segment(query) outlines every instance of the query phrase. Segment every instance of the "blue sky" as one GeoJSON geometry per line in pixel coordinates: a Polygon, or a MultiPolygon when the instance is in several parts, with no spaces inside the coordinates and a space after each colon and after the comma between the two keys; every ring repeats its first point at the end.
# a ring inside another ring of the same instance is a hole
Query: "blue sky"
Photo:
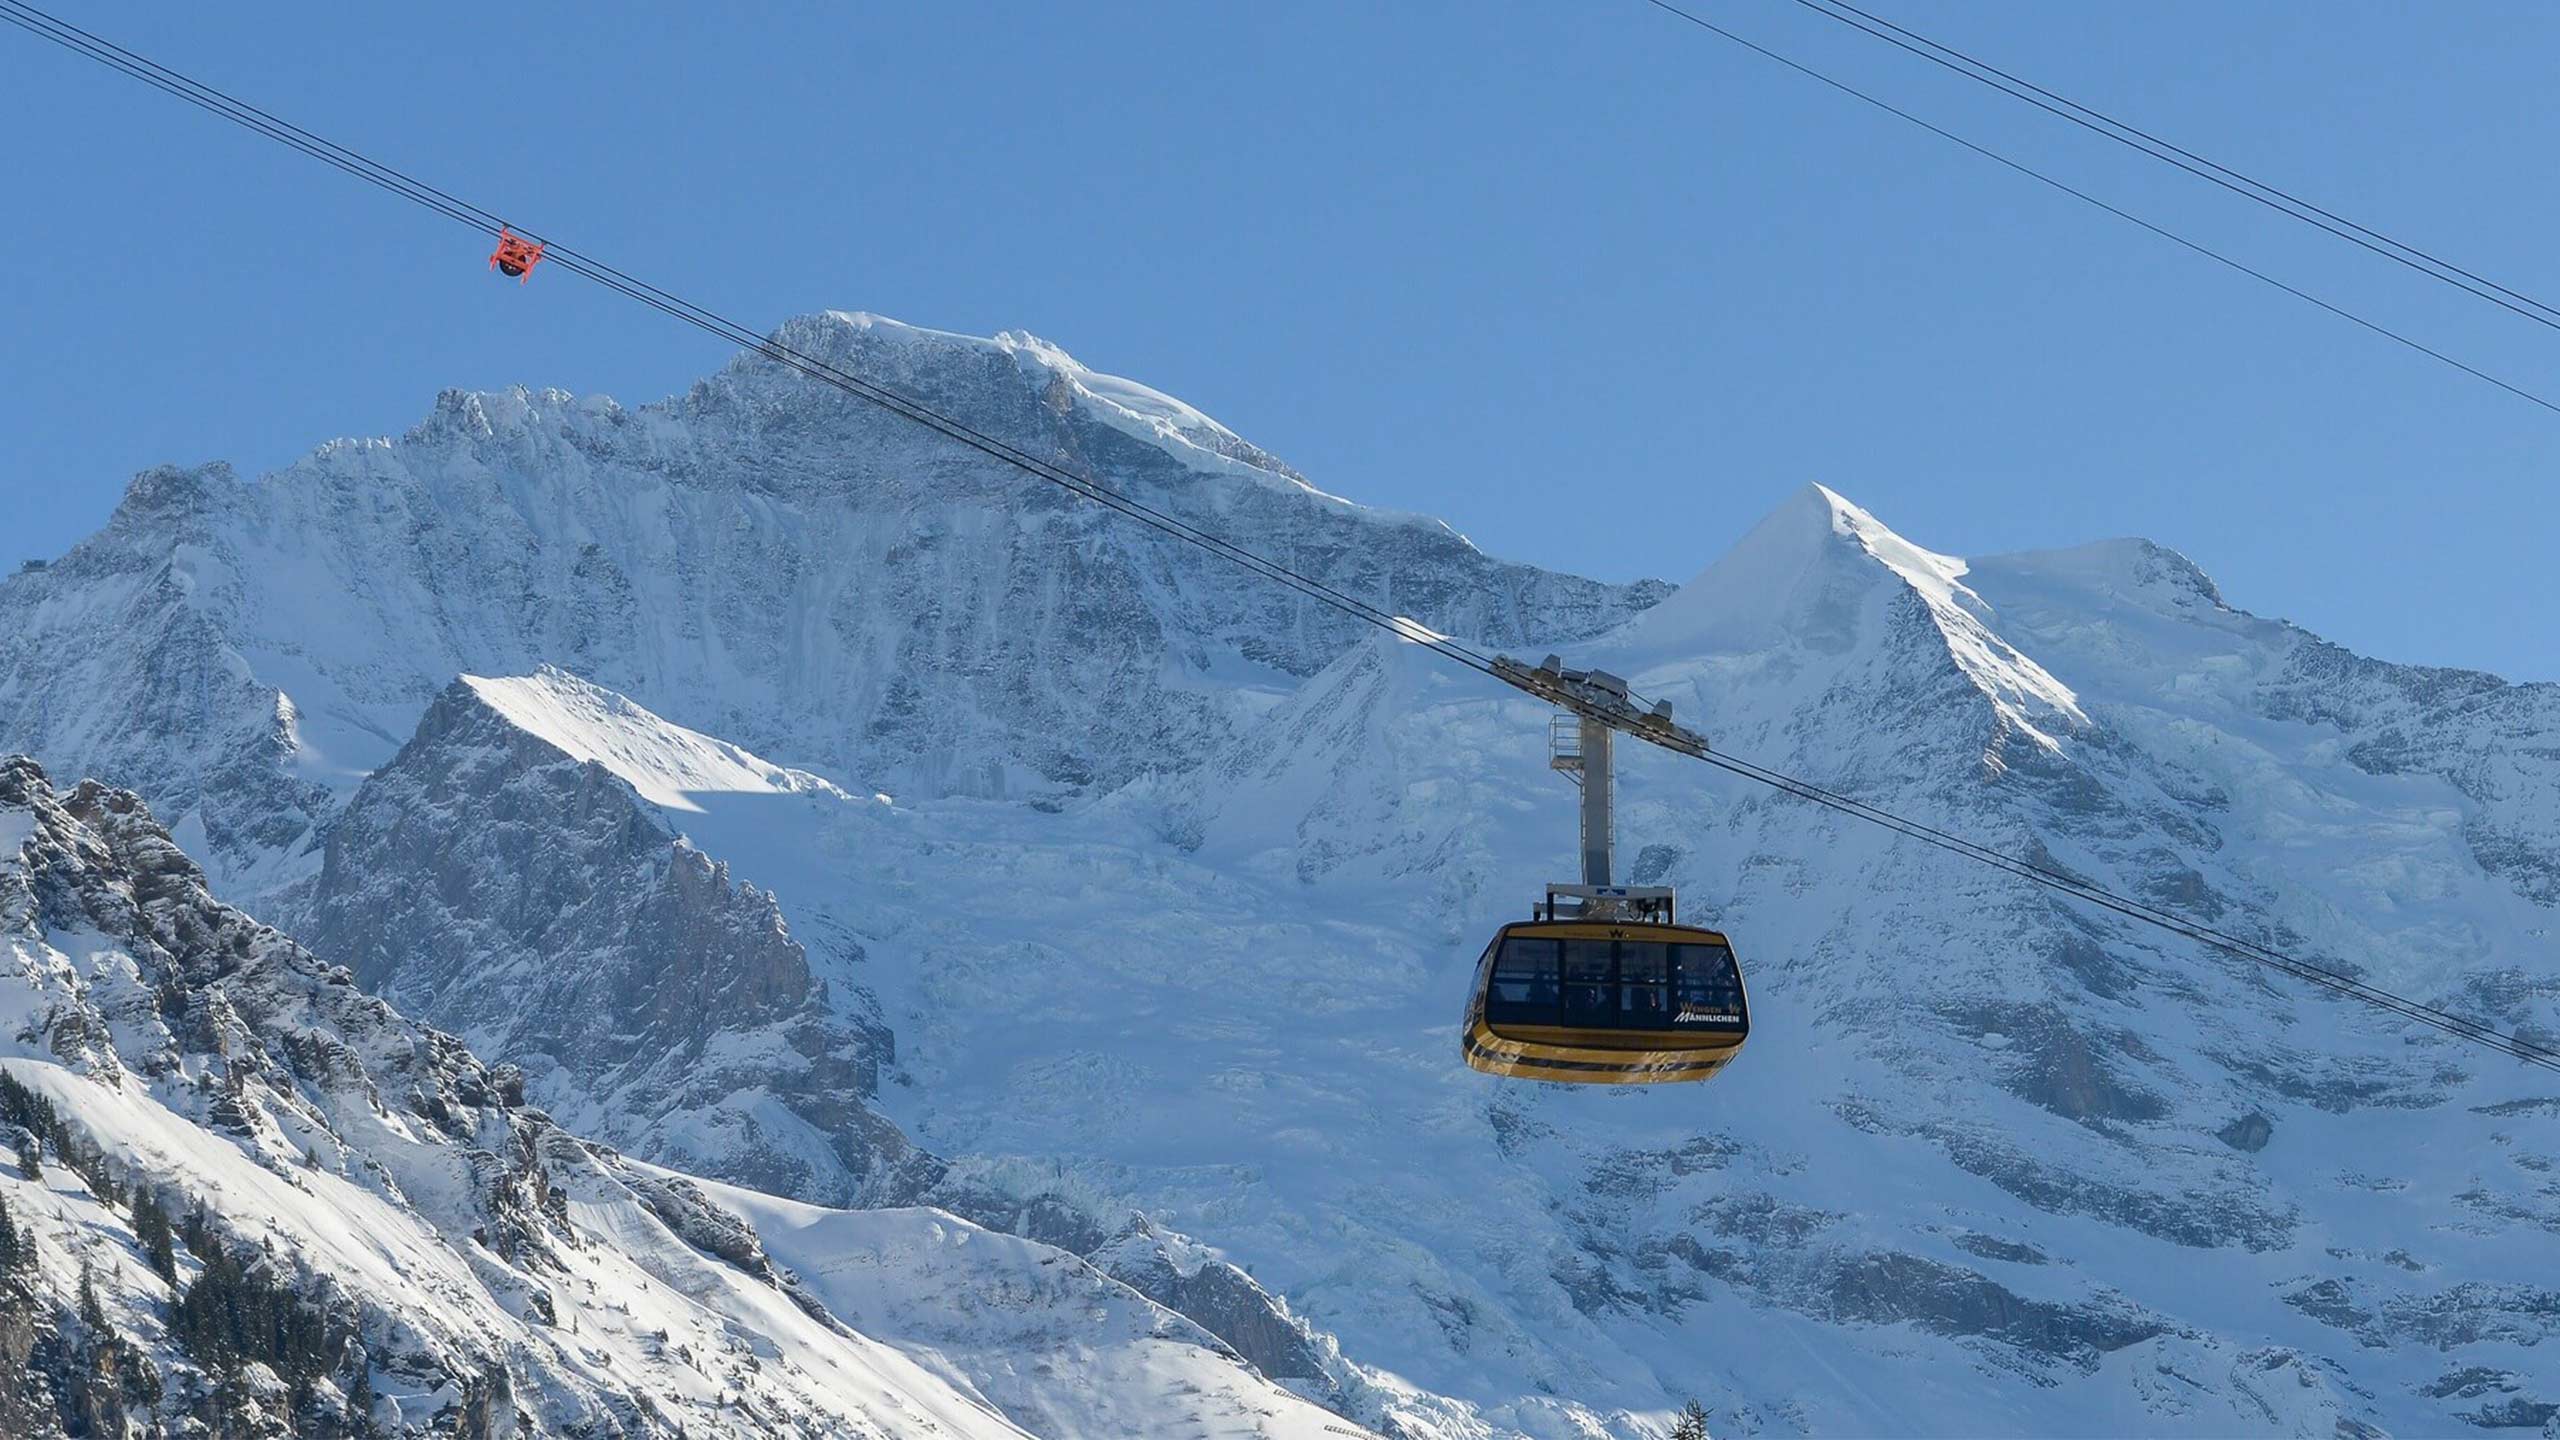
{"type": "MultiPolygon", "coordinates": [[[[1690,576],[1801,483],[1825,481],[1924,545],[1975,554],[2140,533],[2190,553],[2237,603],[2381,656],[2560,680],[2552,414],[2436,366],[1627,0],[1530,3],[617,6],[185,6],[58,0],[66,17],[757,326],[815,308],[861,308],[956,331],[1027,330],[1197,404],[1342,495],[1442,515],[1493,552],[1613,578],[1690,576]]],[[[14,31],[0,29],[0,120],[14,140],[0,250],[0,528],[19,555],[51,555],[101,523],[130,472],[154,462],[226,459],[255,474],[336,435],[397,433],[443,388],[539,384],[653,400],[725,359],[701,334],[556,273],[522,289],[492,279],[471,234],[14,31]]],[[[2560,8],[2171,1],[2132,8],[1874,0],[1883,13],[2531,293],[2560,302],[2547,82],[2560,8]]],[[[2560,338],[1985,93],[1779,0],[1695,0],[1709,16],[2515,381],[2560,398],[2560,338]]]]}

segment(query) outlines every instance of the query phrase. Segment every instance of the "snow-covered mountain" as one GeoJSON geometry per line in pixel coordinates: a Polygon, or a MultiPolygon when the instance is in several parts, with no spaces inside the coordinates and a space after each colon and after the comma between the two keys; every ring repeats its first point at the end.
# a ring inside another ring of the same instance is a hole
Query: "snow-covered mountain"
{"type": "MultiPolygon", "coordinates": [[[[107,528],[51,566],[0,584],[0,707],[11,743],[73,771],[120,776],[146,792],[227,887],[246,896],[297,877],[316,856],[312,832],[406,737],[456,674],[517,675],[553,663],[639,698],[675,721],[893,793],[1063,798],[1198,760],[1265,703],[1342,652],[1357,622],[1193,552],[776,363],[744,356],[682,397],[637,410],[561,392],[443,395],[427,420],[400,440],[332,443],[290,469],[244,485],[220,464],[137,477],[107,528]]],[[[1657,598],[1662,586],[1614,587],[1489,559],[1440,523],[1363,509],[1317,491],[1285,466],[1179,402],[1087,367],[1029,336],[968,339],[860,315],[824,314],[789,322],[777,337],[797,350],[905,390],[1020,448],[1086,468],[1181,520],[1250,537],[1264,553],[1442,629],[1518,644],[1597,632],[1657,598]]]]}
{"type": "MultiPolygon", "coordinates": [[[[1076,510],[745,360],[681,400],[635,412],[553,396],[455,397],[398,445],[337,446],[277,478],[146,476],[107,531],[46,572],[0,584],[0,743],[140,787],[221,857],[217,876],[382,992],[509,1063],[561,1121],[657,1162],[815,1201],[925,1202],[1070,1253],[1212,1332],[1269,1378],[1388,1434],[1649,1437],[1695,1396],[1725,1433],[2424,1433],[2553,1423],[2560,1270],[2525,1262],[2560,1233],[2560,1090],[2515,1067],[1664,754],[1622,746],[1621,841],[1634,873],[1735,933],[1754,985],[1757,1036],[1733,1071],[1707,1086],[1604,1094],[1488,1081],[1457,1064],[1454,1020],[1483,937],[1571,867],[1571,791],[1547,775],[1540,707],[1385,636],[1357,636],[1114,518],[1076,510]]],[[[2374,662],[2229,606],[2183,557],[2140,540],[1976,561],[1930,552],[1829,490],[1808,486],[1686,587],[1613,589],[1486,560],[1440,526],[1340,503],[1188,408],[1020,339],[975,343],[835,316],[790,333],[1009,437],[1069,455],[1210,527],[1468,640],[1625,673],[1726,749],[2546,1040],[2560,1032],[2560,688],[2374,662]]],[[[764,1201],[754,1223],[814,1276],[844,1229],[764,1201]]],[[[1137,1413],[1039,1380],[980,1393],[1051,1417],[1137,1413]]],[[[908,1264],[936,1240],[914,1229],[869,1253],[908,1264]]]]}
{"type": "Polygon", "coordinates": [[[1123,1434],[1129,1414],[1217,1435],[1341,1434],[1336,1418],[1266,1383],[1207,1334],[1069,1256],[929,1210],[836,1212],[695,1181],[579,1140],[523,1101],[515,1066],[487,1066],[451,1037],[412,1023],[284,935],[219,902],[136,796],[90,783],[60,793],[29,759],[0,757],[0,1132],[15,1156],[0,1189],[0,1414],[12,1436],[211,1434],[998,1436],[1123,1434]],[[777,1262],[757,1226],[784,1237],[777,1262]]]}

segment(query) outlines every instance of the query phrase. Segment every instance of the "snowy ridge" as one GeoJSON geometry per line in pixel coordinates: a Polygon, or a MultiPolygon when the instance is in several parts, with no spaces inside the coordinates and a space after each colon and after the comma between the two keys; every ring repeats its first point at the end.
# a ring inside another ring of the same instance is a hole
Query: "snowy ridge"
{"type": "MultiPolygon", "coordinates": [[[[645,1208],[598,1175],[563,1179],[564,1215],[555,1228],[567,1245],[555,1267],[526,1266],[544,1285],[447,1234],[401,1201],[335,1175],[296,1175],[278,1158],[261,1161],[146,1095],[16,1057],[0,1061],[7,1073],[81,1118],[82,1134],[118,1168],[206,1200],[236,1243],[290,1255],[295,1286],[320,1294],[378,1346],[369,1383],[380,1398],[371,1418],[396,1434],[418,1434],[494,1403],[501,1424],[524,1417],[536,1434],[572,1432],[630,1416],[642,1433],[675,1433],[641,1418],[659,1412],[698,1433],[764,1437],[775,1433],[905,1435],[920,1428],[964,1437],[1026,1434],[896,1350],[830,1325],[782,1294],[703,1257],[645,1208]],[[753,1355],[776,1363],[772,1377],[743,1363],[753,1355]]],[[[129,1219],[103,1203],[75,1176],[49,1168],[40,1182],[0,1176],[0,1199],[35,1238],[52,1300],[66,1311],[83,1263],[94,1272],[111,1326],[147,1346],[172,1384],[171,1408],[189,1405],[217,1383],[173,1344],[164,1315],[183,1292],[149,1271],[129,1219]]],[[[267,1394],[260,1409],[213,1408],[236,1425],[279,1425],[297,1413],[286,1396],[267,1394]]],[[[203,1271],[192,1263],[181,1274],[181,1287],[203,1271]]]]}
{"type": "Polygon", "coordinates": [[[665,722],[625,698],[545,665],[532,676],[494,679],[465,675],[459,679],[486,705],[528,735],[550,744],[570,760],[598,763],[631,785],[644,801],[667,809],[699,813],[704,808],[689,795],[777,795],[820,794],[843,800],[843,792],[818,777],[774,766],[731,744],[665,722]]]}
{"type": "Polygon", "coordinates": [[[1432,517],[1363,505],[1318,489],[1295,470],[1189,404],[1135,380],[1096,371],[1051,342],[1024,331],[1004,331],[989,340],[910,325],[866,312],[828,311],[817,321],[795,321],[777,335],[785,344],[809,344],[823,350],[840,349],[844,330],[876,344],[865,348],[902,350],[899,365],[910,372],[930,372],[948,365],[952,351],[984,351],[1013,359],[1029,382],[1052,405],[1064,397],[1095,418],[1153,447],[1175,447],[1220,473],[1272,484],[1384,521],[1448,530],[1444,522],[1432,517]]]}

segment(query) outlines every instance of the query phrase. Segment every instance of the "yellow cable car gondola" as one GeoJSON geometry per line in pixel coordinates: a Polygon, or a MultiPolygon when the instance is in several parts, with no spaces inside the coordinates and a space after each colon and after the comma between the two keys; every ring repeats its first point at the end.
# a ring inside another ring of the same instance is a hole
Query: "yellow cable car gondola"
{"type": "Polygon", "coordinates": [[[1739,1052],[1748,1034],[1748,1006],[1738,964],[1726,937],[1717,931],[1667,924],[1576,919],[1519,922],[1504,927],[1481,957],[1464,1031],[1467,1064],[1480,1071],[1509,1077],[1583,1083],[1629,1084],[1703,1080],[1716,1074],[1739,1052]]]}
{"type": "Polygon", "coordinates": [[[1531,920],[1504,925],[1479,959],[1460,1037],[1465,1061],[1473,1069],[1498,1076],[1588,1084],[1641,1084],[1707,1080],[1738,1055],[1749,1032],[1748,1002],[1739,964],[1724,933],[1678,923],[1673,889],[1612,885],[1612,730],[1624,727],[1704,749],[1704,739],[1671,724],[1668,704],[1639,712],[1621,680],[1601,672],[1569,671],[1551,657],[1534,670],[1504,660],[1507,678],[1566,707],[1551,730],[1551,766],[1581,785],[1582,885],[1551,885],[1531,920]]]}

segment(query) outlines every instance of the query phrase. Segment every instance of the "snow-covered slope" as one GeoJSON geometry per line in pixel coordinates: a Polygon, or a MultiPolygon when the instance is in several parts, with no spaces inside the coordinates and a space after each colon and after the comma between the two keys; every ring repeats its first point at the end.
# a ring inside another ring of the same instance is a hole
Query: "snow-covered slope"
{"type": "Polygon", "coordinates": [[[524,734],[547,741],[569,760],[600,765],[632,784],[639,799],[657,807],[700,813],[704,807],[689,796],[841,796],[840,790],[815,776],[774,766],[731,744],[662,721],[625,698],[547,666],[531,677],[488,679],[465,675],[458,682],[479,702],[524,734]]]}
{"type": "Polygon", "coordinates": [[[1022,1436],[1009,1412],[1056,1436],[1113,1436],[1113,1413],[1144,1413],[1196,1433],[1315,1434],[1334,1417],[1262,1382],[1214,1340],[1068,1255],[929,1212],[846,1217],[634,1164],[577,1139],[522,1102],[513,1066],[486,1067],[453,1038],[413,1024],[281,934],[220,903],[135,796],[88,783],[59,794],[31,760],[0,757],[0,1129],[19,1158],[1,1178],[0,1335],[10,1433],[380,1434],[1022,1436]],[[867,1235],[895,1252],[910,1284],[981,1302],[933,1309],[921,1326],[879,1286],[807,1288],[771,1261],[752,1222],[782,1215],[792,1230],[867,1235]],[[1040,1377],[1020,1385],[995,1360],[1033,1324],[1049,1347],[1040,1377]],[[185,1244],[154,1258],[150,1207],[187,1219],[185,1244]],[[830,1290],[870,1307],[859,1327],[829,1309],[830,1290]],[[224,1349],[207,1338],[223,1314],[251,1315],[224,1349]],[[1014,1303],[1035,1275],[1049,1287],[1040,1304],[1014,1303]],[[934,1236],[942,1254],[909,1253],[908,1234],[934,1236]]]}
{"type": "MultiPolygon", "coordinates": [[[[396,441],[339,441],[283,472],[244,484],[219,465],[139,476],[108,527],[49,568],[0,581],[0,735],[64,773],[110,775],[144,790],[244,898],[306,873],[313,827],[394,751],[456,674],[522,675],[547,662],[587,675],[685,725],[889,793],[1064,797],[1194,759],[1352,640],[1353,623],[770,361],[747,355],[682,397],[636,410],[561,393],[445,394],[427,421],[396,441]]],[[[1368,510],[1326,495],[1196,411],[1023,336],[978,341],[859,315],[821,314],[785,324],[783,342],[911,393],[1012,444],[1109,477],[1119,489],[1439,628],[1523,642],[1605,629],[1659,595],[1660,586],[1614,587],[1489,559],[1440,523],[1368,510]]]]}
{"type": "MultiPolygon", "coordinates": [[[[457,398],[399,446],[339,447],[259,486],[148,476],[108,532],[1,600],[0,741],[84,750],[130,768],[305,930],[339,935],[372,981],[486,1042],[635,1151],[816,1198],[923,1201],[1067,1250],[1197,1321],[1260,1370],[1387,1434],[1654,1437],[1693,1395],[1726,1433],[2417,1433],[2549,1422],[2560,1291],[2532,1257],[2560,1230],[2560,1093],[2513,1067],[1642,747],[1622,747],[1622,852],[1635,881],[1670,881],[1742,945],[1760,1030],[1742,1062],[1707,1087],[1603,1094],[1490,1082],[1456,1063],[1455,1018],[1483,937],[1571,865],[1571,791],[1546,773],[1540,708],[1386,637],[1364,638],[850,411],[746,362],[666,408],[629,414],[542,397],[457,398]]],[[[1349,508],[1176,402],[1089,374],[1027,340],[965,341],[833,317],[793,332],[1023,443],[1054,445],[1200,520],[1490,649],[1548,649],[1628,675],[1730,750],[2517,1029],[2560,1034],[2551,939],[2560,879],[2560,689],[2384,664],[2229,608],[2186,560],[2139,540],[1983,561],[1911,543],[1834,492],[1810,486],[1668,600],[1496,565],[1433,525],[1349,508]]],[[[1104,1403],[994,1376],[958,1349],[941,1372],[1004,1404],[1104,1403]]]]}
{"type": "Polygon", "coordinates": [[[1054,1247],[980,1228],[945,1212],[927,1209],[829,1210],[723,1186],[712,1193],[756,1226],[773,1258],[845,1320],[862,1331],[896,1336],[909,1354],[965,1390],[982,1395],[1039,1435],[1126,1437],[1179,1433],[1215,1440],[1355,1434],[1332,1412],[1273,1388],[1205,1331],[1054,1247]]]}

